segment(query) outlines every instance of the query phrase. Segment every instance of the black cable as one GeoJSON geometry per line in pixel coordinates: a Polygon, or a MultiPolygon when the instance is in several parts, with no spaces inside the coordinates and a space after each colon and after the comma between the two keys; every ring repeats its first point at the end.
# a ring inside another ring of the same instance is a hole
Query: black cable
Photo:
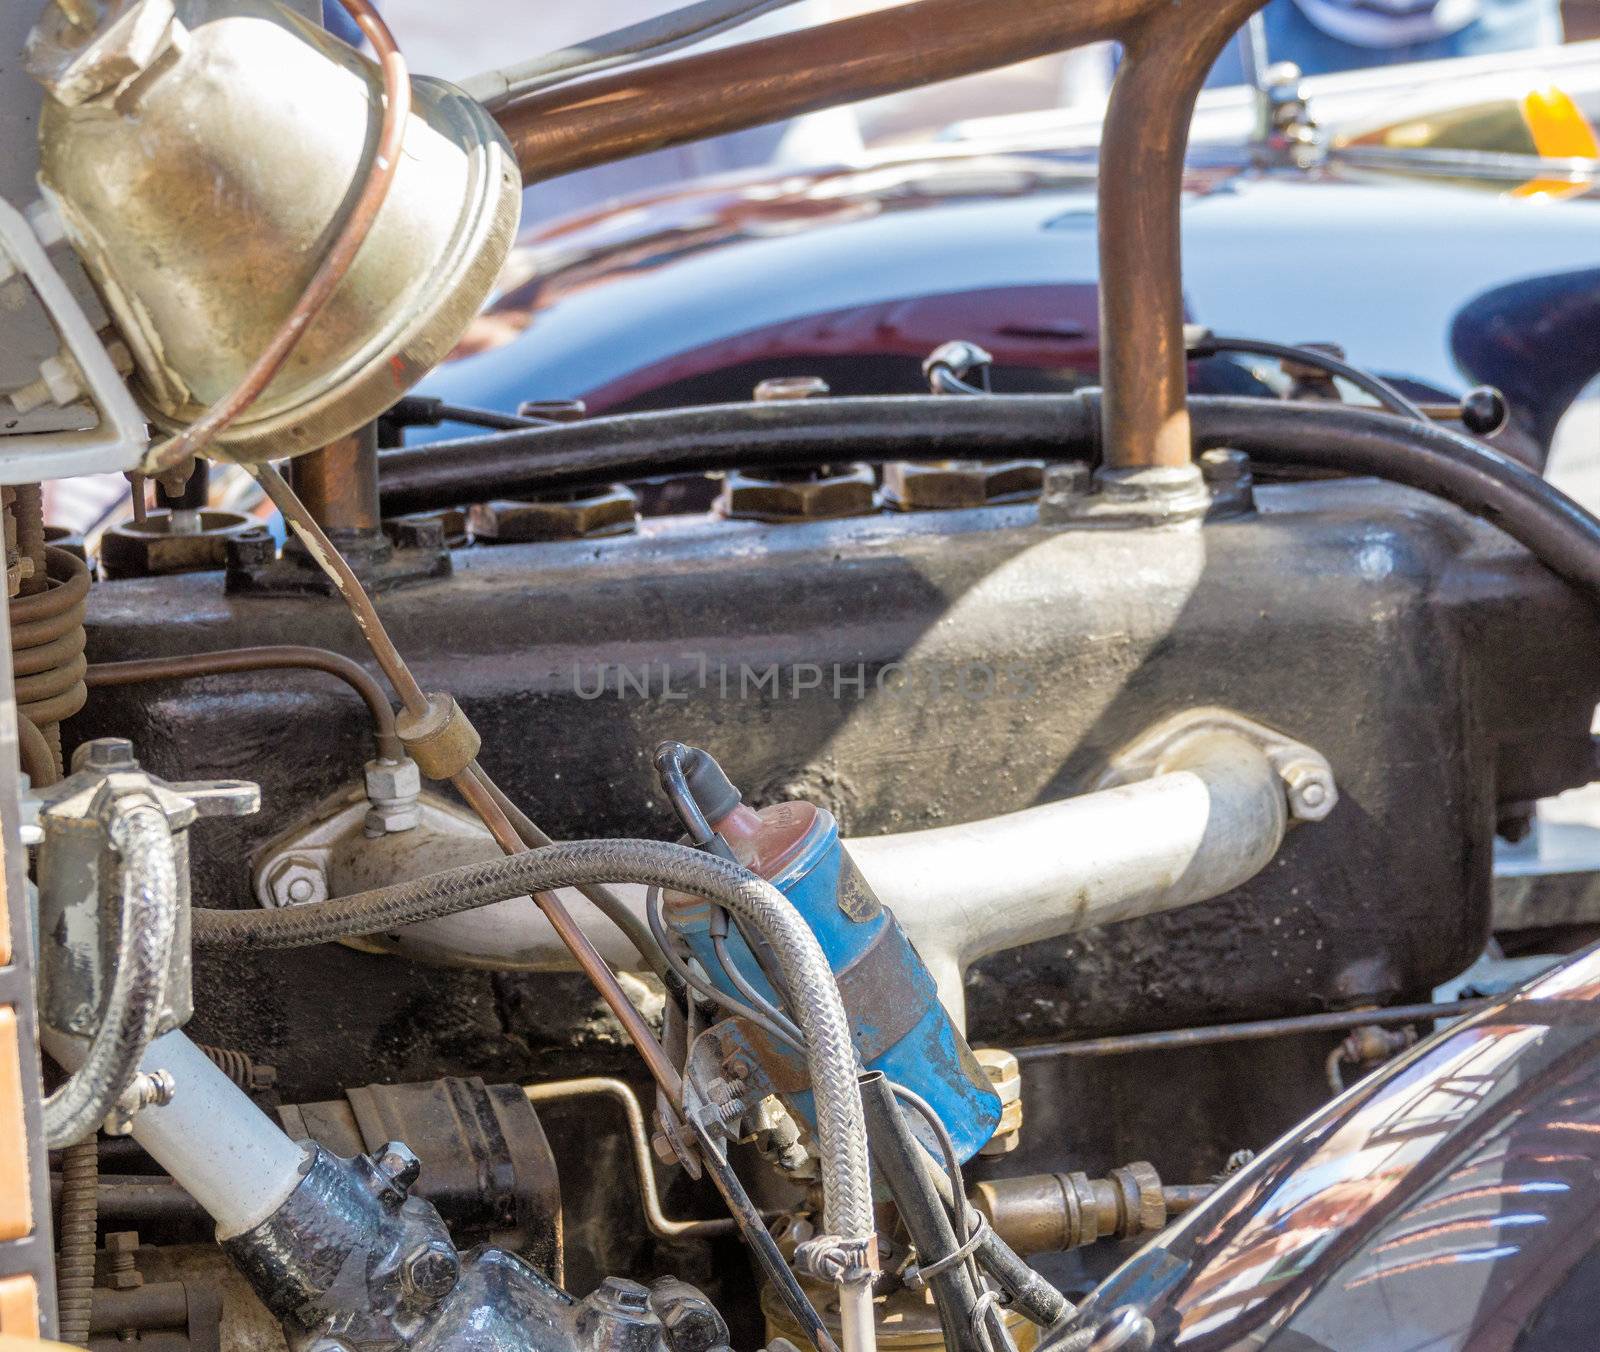
{"type": "Polygon", "coordinates": [[[1186,329],[1185,344],[1189,356],[1203,358],[1222,353],[1263,356],[1316,368],[1355,386],[1397,415],[1423,422],[1431,421],[1417,405],[1380,377],[1317,348],[1298,344],[1282,344],[1266,340],[1217,335],[1202,330],[1198,336],[1186,329]]]}
{"type": "MultiPolygon", "coordinates": [[[[1100,452],[1099,391],[1062,395],[910,396],[731,405],[594,419],[582,424],[506,433],[379,456],[386,511],[408,511],[586,483],[608,483],[672,473],[733,468],[801,467],[844,460],[965,458],[989,463],[1018,458],[1097,459],[1100,452]]],[[[1434,424],[1347,405],[1196,395],[1187,403],[1197,449],[1232,446],[1264,466],[1374,476],[1440,497],[1504,530],[1560,576],[1600,602],[1600,521],[1536,473],[1472,438],[1434,424]]]]}
{"type": "Polygon", "coordinates": [[[395,428],[418,427],[436,427],[447,421],[494,430],[513,430],[549,426],[552,420],[451,403],[435,397],[416,395],[408,395],[401,398],[380,416],[395,428]]]}

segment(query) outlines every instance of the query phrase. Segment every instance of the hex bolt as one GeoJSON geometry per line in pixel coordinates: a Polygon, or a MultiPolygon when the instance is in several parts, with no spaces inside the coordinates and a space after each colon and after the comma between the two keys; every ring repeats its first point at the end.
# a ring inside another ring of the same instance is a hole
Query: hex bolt
{"type": "Polygon", "coordinates": [[[1282,766],[1280,773],[1286,787],[1291,816],[1300,821],[1320,821],[1331,812],[1336,801],[1336,794],[1326,766],[1310,760],[1295,759],[1282,766]]]}
{"type": "Polygon", "coordinates": [[[626,1278],[612,1276],[604,1279],[596,1288],[589,1298],[589,1302],[595,1307],[604,1308],[631,1315],[638,1315],[650,1312],[650,1292],[641,1284],[626,1278]]]}
{"type": "Polygon", "coordinates": [[[409,1191],[421,1174],[421,1162],[412,1150],[402,1142],[392,1141],[387,1143],[373,1160],[374,1167],[386,1182],[403,1193],[409,1191]]]}
{"type": "Polygon", "coordinates": [[[135,1289],[143,1285],[144,1281],[136,1266],[136,1253],[140,1246],[138,1231],[117,1231],[106,1233],[104,1241],[104,1248],[110,1260],[109,1284],[113,1289],[123,1291],[135,1289]]]}
{"type": "Polygon", "coordinates": [[[1238,483],[1250,477],[1249,458],[1245,452],[1228,448],[1214,448],[1201,453],[1198,459],[1203,477],[1208,484],[1217,485],[1238,483]]]}
{"type": "Polygon", "coordinates": [[[402,1262],[402,1281],[408,1293],[416,1300],[432,1304],[441,1300],[453,1290],[460,1278],[460,1264],[459,1257],[449,1243],[443,1240],[432,1240],[412,1250],[402,1262]]]}
{"type": "Polygon", "coordinates": [[[127,739],[118,737],[106,737],[91,740],[80,745],[73,753],[72,766],[74,771],[87,769],[108,773],[112,772],[138,770],[138,765],[132,742],[127,739]]]}
{"type": "Polygon", "coordinates": [[[327,879],[317,861],[307,856],[290,854],[274,861],[269,868],[265,880],[267,889],[274,904],[281,907],[323,901],[328,897],[327,879]]]}

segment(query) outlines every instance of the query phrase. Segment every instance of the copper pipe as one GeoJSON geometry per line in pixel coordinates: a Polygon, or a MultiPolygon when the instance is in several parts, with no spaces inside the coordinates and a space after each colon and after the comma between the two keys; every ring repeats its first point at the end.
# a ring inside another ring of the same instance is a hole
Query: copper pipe
{"type": "Polygon", "coordinates": [[[295,458],[290,465],[290,480],[296,492],[323,529],[334,535],[376,535],[381,529],[377,469],[377,425],[369,424],[319,450],[295,458]]]}
{"type": "Polygon", "coordinates": [[[774,37],[563,85],[513,100],[494,112],[512,143],[527,182],[665,147],[1018,62],[1092,41],[1114,37],[1135,18],[1157,8],[1157,0],[920,0],[774,37]]]}
{"type": "Polygon", "coordinates": [[[306,287],[271,340],[237,385],[178,435],[149,451],[141,470],[155,476],[200,453],[261,395],[288,359],[301,338],[332,297],[365,240],[387,196],[399,166],[411,94],[408,70],[394,38],[368,0],[339,0],[373,47],[382,74],[384,97],[382,120],[374,151],[360,172],[361,189],[338,233],[306,287]]]}
{"type": "MultiPolygon", "coordinates": [[[[245,466],[260,483],[313,558],[333,582],[352,613],[374,657],[410,714],[421,716],[428,709],[427,698],[392,641],[372,601],[352,569],[282,476],[268,463],[245,466]]],[[[681,1077],[636,1007],[631,1003],[610,968],[563,904],[552,892],[533,897],[579,966],[584,971],[637,1048],[649,1070],[673,1104],[681,1100],[681,1077]]],[[[488,777],[475,760],[450,781],[508,855],[522,852],[525,847],[509,819],[486,787],[488,777]]]]}
{"type": "Polygon", "coordinates": [[[352,613],[374,657],[408,712],[418,718],[425,714],[428,707],[427,698],[394,645],[373,604],[356,574],[287,482],[271,464],[262,463],[243,466],[259,483],[313,558],[333,582],[352,613]]]}
{"type": "Polygon", "coordinates": [[[1108,470],[1189,465],[1193,448],[1187,411],[1180,238],[1180,209],[1185,153],[1194,103],[1209,70],[1235,32],[1263,0],[1191,0],[1156,13],[1123,33],[1125,55],[1115,78],[1102,135],[1097,184],[1103,463],[1108,470]]]}
{"type": "Polygon", "coordinates": [[[1095,40],[1121,39],[1127,50],[1110,101],[1101,151],[1100,195],[1102,410],[1106,467],[1186,466],[1192,454],[1186,413],[1178,218],[1183,161],[1194,100],[1213,61],[1260,0],[917,0],[911,3],[781,36],[560,86],[512,101],[497,111],[528,182],[652,150],[1022,61],[1095,40]]]}
{"type": "Polygon", "coordinates": [[[159,681],[268,670],[316,670],[341,679],[365,702],[370,714],[379,759],[399,760],[405,753],[395,731],[395,715],[377,680],[356,662],[335,651],[300,645],[261,646],[201,653],[90,664],[85,671],[85,683],[90,689],[159,681]]]}

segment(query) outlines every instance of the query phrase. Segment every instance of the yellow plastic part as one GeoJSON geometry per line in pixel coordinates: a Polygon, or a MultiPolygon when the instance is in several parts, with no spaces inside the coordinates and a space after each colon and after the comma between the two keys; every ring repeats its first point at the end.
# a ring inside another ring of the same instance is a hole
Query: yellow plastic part
{"type": "Polygon", "coordinates": [[[1523,101],[1523,114],[1538,155],[1545,158],[1600,159],[1600,138],[1572,97],[1561,89],[1551,86],[1525,94],[1523,101]]]}

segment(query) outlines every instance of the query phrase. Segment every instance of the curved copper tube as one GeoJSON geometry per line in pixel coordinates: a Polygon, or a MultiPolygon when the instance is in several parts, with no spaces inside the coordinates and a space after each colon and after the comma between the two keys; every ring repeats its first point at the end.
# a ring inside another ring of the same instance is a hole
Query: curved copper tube
{"type": "Polygon", "coordinates": [[[1191,452],[1185,398],[1178,218],[1183,159],[1194,98],[1226,41],[1264,0],[917,0],[906,4],[776,37],[536,92],[496,110],[528,182],[649,151],[1022,61],[1096,40],[1120,39],[1127,49],[1111,97],[1102,144],[1100,177],[1101,331],[1105,463],[1110,468],[1187,465],[1191,452]]]}

